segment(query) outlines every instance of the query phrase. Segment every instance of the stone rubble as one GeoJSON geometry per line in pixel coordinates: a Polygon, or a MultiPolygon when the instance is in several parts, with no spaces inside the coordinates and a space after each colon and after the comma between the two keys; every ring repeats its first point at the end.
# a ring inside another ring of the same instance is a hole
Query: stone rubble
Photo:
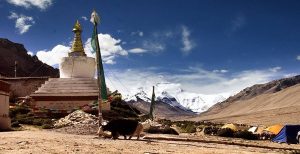
{"type": "Polygon", "coordinates": [[[73,112],[65,117],[60,119],[54,123],[54,127],[57,128],[66,127],[66,126],[83,125],[98,125],[98,118],[96,116],[83,112],[85,111],[79,110],[77,110],[73,112]]]}
{"type": "Polygon", "coordinates": [[[59,132],[73,134],[83,135],[87,135],[96,134],[98,130],[98,117],[95,116],[84,112],[85,111],[78,110],[76,111],[75,111],[65,117],[58,120],[54,123],[54,127],[55,127],[54,131],[59,132]]]}

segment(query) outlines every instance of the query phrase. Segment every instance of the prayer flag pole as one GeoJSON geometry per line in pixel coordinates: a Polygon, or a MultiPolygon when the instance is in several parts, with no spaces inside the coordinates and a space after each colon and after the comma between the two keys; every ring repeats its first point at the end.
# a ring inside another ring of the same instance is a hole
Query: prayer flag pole
{"type": "Polygon", "coordinates": [[[107,92],[104,74],[104,72],[101,55],[100,47],[98,39],[97,25],[100,23],[100,19],[98,15],[95,10],[94,10],[91,15],[91,21],[94,25],[93,35],[92,37],[91,44],[94,51],[95,53],[96,51],[97,72],[97,76],[98,90],[99,88],[98,95],[98,107],[99,113],[98,111],[99,119],[99,127],[103,126],[102,125],[102,118],[103,120],[102,113],[102,103],[107,100],[107,92]]]}

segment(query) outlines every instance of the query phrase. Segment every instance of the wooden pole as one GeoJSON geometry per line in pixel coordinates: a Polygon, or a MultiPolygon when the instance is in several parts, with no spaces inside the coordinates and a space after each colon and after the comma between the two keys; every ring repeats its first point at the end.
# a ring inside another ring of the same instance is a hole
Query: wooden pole
{"type": "Polygon", "coordinates": [[[15,79],[17,76],[17,69],[18,61],[15,61],[15,66],[14,71],[15,75],[14,73],[15,79]]]}

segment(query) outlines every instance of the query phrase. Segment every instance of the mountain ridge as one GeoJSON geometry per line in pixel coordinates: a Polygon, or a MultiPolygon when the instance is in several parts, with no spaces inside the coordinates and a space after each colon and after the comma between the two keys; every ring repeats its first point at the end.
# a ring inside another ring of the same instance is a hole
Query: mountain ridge
{"type": "Polygon", "coordinates": [[[28,52],[22,44],[16,43],[4,38],[0,38],[0,76],[7,77],[14,77],[15,75],[15,61],[17,61],[17,76],[20,77],[37,77],[44,76],[55,77],[59,77],[59,70],[48,65],[40,61],[36,55],[32,56],[28,54],[28,52]]]}

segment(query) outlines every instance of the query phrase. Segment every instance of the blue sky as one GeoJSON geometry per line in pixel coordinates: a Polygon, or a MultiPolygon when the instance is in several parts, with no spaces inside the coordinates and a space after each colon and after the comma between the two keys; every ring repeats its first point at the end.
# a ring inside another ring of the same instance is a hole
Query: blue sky
{"type": "Polygon", "coordinates": [[[148,0],[134,0],[129,1],[119,0],[14,0],[0,0],[0,37],[7,38],[12,41],[24,44],[27,50],[36,55],[43,61],[51,65],[57,66],[58,59],[66,54],[73,38],[72,27],[78,18],[83,28],[82,40],[86,43],[85,49],[90,50],[89,42],[92,32],[92,25],[89,19],[93,8],[101,15],[101,23],[98,30],[105,63],[105,68],[109,86],[113,89],[123,89],[123,91],[134,91],[141,86],[150,86],[159,82],[168,82],[174,87],[197,93],[211,94],[224,93],[234,93],[248,86],[258,83],[263,83],[271,80],[298,74],[300,70],[300,1],[294,0],[225,0],[200,0],[148,0]]]}

